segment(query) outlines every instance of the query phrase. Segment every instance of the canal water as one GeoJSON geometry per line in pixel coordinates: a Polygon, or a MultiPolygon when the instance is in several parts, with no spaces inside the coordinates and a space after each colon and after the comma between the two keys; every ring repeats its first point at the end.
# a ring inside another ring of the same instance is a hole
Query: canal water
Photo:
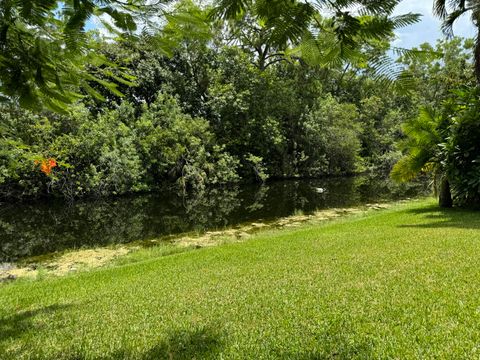
{"type": "Polygon", "coordinates": [[[358,206],[373,203],[411,198],[426,194],[428,188],[422,184],[398,185],[387,179],[374,179],[367,177],[352,177],[315,180],[296,180],[273,182],[261,186],[247,185],[221,189],[210,189],[200,193],[183,196],[171,190],[153,194],[83,201],[68,203],[56,200],[31,203],[0,203],[0,262],[13,262],[23,258],[47,254],[70,249],[84,248],[154,239],[170,235],[191,232],[201,232],[219,229],[250,222],[266,222],[299,213],[309,214],[322,209],[358,206]]]}

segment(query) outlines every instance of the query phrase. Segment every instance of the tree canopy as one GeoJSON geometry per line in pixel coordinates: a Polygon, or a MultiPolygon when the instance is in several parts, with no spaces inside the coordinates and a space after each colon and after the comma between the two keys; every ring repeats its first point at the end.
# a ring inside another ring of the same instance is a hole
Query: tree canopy
{"type": "MultiPolygon", "coordinates": [[[[40,109],[45,107],[58,111],[63,110],[86,93],[96,96],[92,83],[98,83],[118,95],[117,84],[133,80],[125,73],[108,71],[98,77],[87,70],[85,64],[92,63],[100,70],[103,66],[110,68],[115,65],[99,54],[96,44],[86,32],[87,23],[95,18],[110,32],[123,37],[138,35],[139,25],[146,24],[172,22],[167,5],[173,1],[119,0],[46,0],[29,0],[25,1],[5,0],[0,5],[0,100],[13,101],[24,107],[40,109]]],[[[393,68],[386,66],[386,58],[366,58],[364,49],[375,42],[391,39],[396,28],[408,25],[418,20],[418,15],[391,16],[393,10],[400,1],[388,1],[382,2],[337,0],[333,2],[271,1],[218,0],[214,2],[210,17],[229,22],[227,26],[233,32],[250,33],[252,47],[258,53],[257,61],[261,69],[274,62],[291,57],[302,57],[307,63],[329,65],[347,60],[361,63],[370,60],[376,62],[383,75],[391,73],[393,68]],[[321,14],[328,10],[332,15],[326,18],[321,14]],[[355,11],[351,11],[352,5],[359,5],[355,11]]],[[[199,17],[182,14],[175,22],[185,24],[199,22],[199,17]]],[[[163,37],[167,42],[176,40],[163,37]]]]}
{"type": "Polygon", "coordinates": [[[436,15],[443,20],[443,25],[442,27],[445,34],[450,37],[453,36],[453,25],[461,19],[465,15],[469,14],[473,23],[477,30],[476,43],[474,52],[475,60],[475,73],[477,78],[477,82],[480,83],[480,32],[479,34],[480,26],[480,3],[476,0],[453,0],[449,1],[443,0],[434,0],[434,10],[436,15]]]}

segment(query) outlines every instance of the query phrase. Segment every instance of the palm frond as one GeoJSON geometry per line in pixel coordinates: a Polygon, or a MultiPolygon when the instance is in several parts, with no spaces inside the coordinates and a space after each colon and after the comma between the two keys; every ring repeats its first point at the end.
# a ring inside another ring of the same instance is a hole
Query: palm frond
{"type": "Polygon", "coordinates": [[[447,1],[445,0],[435,0],[433,9],[434,15],[435,15],[440,18],[443,19],[447,16],[448,12],[447,9],[447,1]]]}
{"type": "Polygon", "coordinates": [[[401,145],[406,154],[394,167],[391,173],[391,177],[397,181],[403,182],[411,180],[417,176],[421,171],[431,171],[436,172],[440,165],[437,155],[441,139],[438,133],[439,118],[432,108],[425,107],[420,110],[419,116],[404,124],[403,129],[406,138],[401,145]]]}
{"type": "Polygon", "coordinates": [[[213,18],[230,19],[234,19],[246,11],[252,4],[251,0],[218,0],[215,5],[211,12],[211,17],[213,18]]]}
{"type": "Polygon", "coordinates": [[[467,12],[466,11],[465,9],[458,9],[446,15],[442,24],[442,30],[444,34],[450,37],[453,37],[453,26],[456,21],[467,12]]]}

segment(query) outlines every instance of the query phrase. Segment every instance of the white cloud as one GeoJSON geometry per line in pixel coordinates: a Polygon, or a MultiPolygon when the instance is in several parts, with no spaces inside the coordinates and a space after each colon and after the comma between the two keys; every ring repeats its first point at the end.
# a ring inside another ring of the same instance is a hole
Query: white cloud
{"type": "MultiPolygon", "coordinates": [[[[397,39],[394,44],[396,46],[411,48],[425,42],[435,43],[436,41],[444,36],[441,31],[441,21],[433,15],[433,0],[405,0],[400,3],[395,12],[395,15],[402,14],[410,12],[414,13],[418,13],[422,15],[421,21],[414,25],[402,29],[397,32],[397,39]]],[[[455,35],[466,37],[471,37],[475,36],[475,29],[468,15],[460,19],[454,27],[454,31],[455,35]]]]}

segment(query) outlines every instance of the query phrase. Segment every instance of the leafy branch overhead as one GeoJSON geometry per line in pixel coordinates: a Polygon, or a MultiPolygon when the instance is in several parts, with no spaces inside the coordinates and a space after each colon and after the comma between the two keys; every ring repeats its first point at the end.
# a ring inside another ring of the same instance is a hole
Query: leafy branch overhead
{"type": "MultiPolygon", "coordinates": [[[[265,47],[272,49],[277,58],[280,54],[285,59],[296,56],[311,65],[330,66],[338,66],[349,62],[362,68],[368,63],[377,73],[378,79],[390,81],[399,78],[403,69],[388,56],[377,54],[367,49],[376,48],[393,39],[395,30],[415,23],[420,20],[420,15],[411,13],[394,16],[393,13],[400,0],[379,1],[356,0],[345,0],[329,1],[317,0],[312,2],[306,1],[277,0],[273,1],[261,0],[218,0],[212,13],[213,17],[225,19],[242,26],[252,16],[264,35],[265,47]]],[[[403,55],[416,56],[418,52],[393,48],[392,51],[403,55]]],[[[263,53],[257,50],[260,65],[266,65],[261,60],[263,53]]]]}
{"type": "MultiPolygon", "coordinates": [[[[205,38],[211,35],[208,21],[203,10],[199,10],[192,1],[151,0],[3,0],[0,4],[0,100],[16,103],[23,107],[38,109],[47,108],[61,112],[85,94],[103,101],[104,97],[96,88],[95,82],[117,96],[122,96],[118,89],[118,83],[133,85],[133,77],[103,55],[98,43],[87,30],[87,26],[94,18],[109,33],[120,38],[131,38],[140,33],[156,42],[156,46],[163,48],[168,52],[182,40],[175,28],[188,32],[195,32],[205,38]]],[[[420,15],[412,13],[394,16],[394,10],[401,0],[372,1],[368,0],[216,0],[208,3],[211,8],[210,18],[224,23],[225,30],[254,50],[256,67],[262,70],[275,63],[299,59],[308,65],[333,67],[351,64],[360,69],[373,69],[378,80],[389,82],[399,78],[403,84],[408,82],[401,66],[385,54],[389,49],[405,56],[416,56],[416,52],[390,48],[389,41],[393,39],[395,30],[417,22],[420,15]]]]}
{"type": "MultiPolygon", "coordinates": [[[[66,0],[62,1],[52,0],[3,0],[0,4],[0,92],[1,100],[19,103],[23,107],[40,109],[46,107],[61,112],[70,104],[82,96],[80,92],[84,91],[92,95],[96,95],[89,83],[98,82],[113,92],[118,94],[114,81],[107,81],[91,74],[85,68],[85,63],[93,63],[100,67],[110,68],[114,65],[95,51],[95,46],[86,33],[87,22],[95,18],[106,23],[111,23],[117,31],[126,34],[132,34],[137,28],[135,17],[141,9],[146,9],[144,0],[66,0]]],[[[120,80],[130,82],[132,78],[120,72],[120,80]]]]}

